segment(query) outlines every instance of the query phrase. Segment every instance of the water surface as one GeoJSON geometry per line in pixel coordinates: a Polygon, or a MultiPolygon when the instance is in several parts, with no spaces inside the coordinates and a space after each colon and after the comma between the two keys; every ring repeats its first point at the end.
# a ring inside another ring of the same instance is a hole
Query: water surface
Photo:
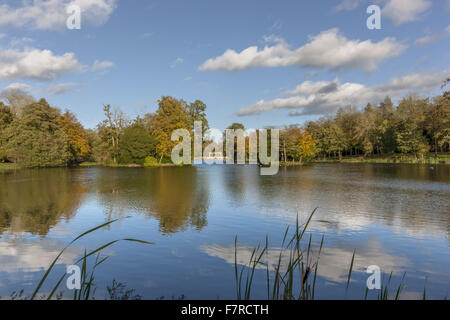
{"type": "MultiPolygon", "coordinates": [[[[126,284],[147,299],[184,295],[189,299],[235,298],[234,273],[234,238],[238,235],[239,263],[248,260],[251,250],[268,235],[273,257],[279,248],[286,227],[306,220],[315,207],[319,207],[309,229],[314,249],[318,247],[323,235],[325,240],[318,271],[317,298],[344,298],[348,270],[353,253],[356,249],[355,271],[348,294],[349,298],[364,298],[367,265],[379,265],[384,273],[393,273],[393,284],[398,284],[405,271],[407,286],[402,298],[421,298],[426,279],[427,294],[432,298],[444,299],[450,286],[449,228],[450,224],[450,166],[362,164],[317,164],[312,166],[283,168],[277,176],[259,176],[259,168],[250,166],[205,166],[186,168],[95,168],[28,170],[0,174],[0,296],[7,299],[13,291],[24,289],[29,294],[58,252],[77,235],[90,228],[114,219],[119,221],[82,239],[64,254],[43,292],[65,271],[66,265],[72,264],[85,248],[93,249],[109,241],[122,238],[135,238],[154,242],[152,246],[122,242],[104,250],[111,258],[96,271],[97,299],[106,298],[105,288],[115,279],[126,284]]],[[[258,271],[253,298],[266,298],[264,271],[258,271]]]]}

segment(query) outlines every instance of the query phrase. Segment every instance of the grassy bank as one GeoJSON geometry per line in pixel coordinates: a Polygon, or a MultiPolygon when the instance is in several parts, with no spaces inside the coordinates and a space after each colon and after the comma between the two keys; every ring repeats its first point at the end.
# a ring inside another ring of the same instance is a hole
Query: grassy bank
{"type": "Polygon", "coordinates": [[[81,167],[100,167],[121,168],[134,168],[155,167],[174,167],[178,165],[176,165],[171,163],[167,163],[155,164],[151,166],[147,166],[136,164],[107,164],[92,162],[85,162],[78,165],[81,167]]]}
{"type": "Polygon", "coordinates": [[[128,165],[122,164],[106,164],[94,162],[85,162],[78,165],[81,167],[142,167],[141,165],[133,164],[126,164],[128,165]]]}
{"type": "MultiPolygon", "coordinates": [[[[337,158],[321,158],[312,160],[308,162],[309,164],[314,163],[366,163],[413,164],[445,164],[450,165],[450,153],[442,153],[437,155],[437,158],[434,153],[429,153],[428,155],[420,159],[410,155],[404,155],[398,154],[382,156],[371,156],[367,157],[359,156],[343,156],[341,159],[337,158]]],[[[175,167],[175,164],[163,161],[163,163],[151,163],[151,165],[129,164],[108,164],[97,162],[84,162],[78,165],[81,167],[99,167],[122,168],[160,167],[175,167]]],[[[0,172],[18,170],[24,168],[19,165],[12,163],[0,163],[0,172]]],[[[306,164],[305,162],[302,163],[294,161],[287,161],[289,162],[280,161],[280,166],[298,166],[306,164]]]]}
{"type": "MultiPolygon", "coordinates": [[[[145,168],[152,167],[176,167],[177,165],[170,163],[152,164],[151,166],[147,166],[138,164],[107,164],[95,162],[84,162],[74,167],[87,167],[87,168],[91,167],[114,168],[142,168],[147,167],[145,168]]],[[[11,163],[0,163],[0,172],[15,171],[13,170],[28,169],[17,164],[11,163]]],[[[63,168],[61,167],[53,167],[56,168],[63,168]]],[[[51,166],[47,168],[52,168],[51,166]]]]}
{"type": "Polygon", "coordinates": [[[17,165],[12,163],[0,163],[0,172],[3,171],[7,171],[16,170],[20,169],[20,166],[17,165]]]}
{"type": "Polygon", "coordinates": [[[403,155],[399,154],[382,156],[372,156],[368,157],[358,156],[345,156],[340,159],[338,158],[326,158],[316,159],[311,162],[316,163],[396,163],[419,164],[450,164],[450,154],[438,154],[437,157],[431,153],[426,156],[422,158],[417,158],[413,156],[409,155],[403,155]]]}

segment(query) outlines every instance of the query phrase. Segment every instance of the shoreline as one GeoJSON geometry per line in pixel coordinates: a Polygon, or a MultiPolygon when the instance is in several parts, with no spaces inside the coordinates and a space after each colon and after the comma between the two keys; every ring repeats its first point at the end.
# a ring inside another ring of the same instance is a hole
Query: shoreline
{"type": "Polygon", "coordinates": [[[433,154],[433,156],[424,157],[423,159],[418,159],[413,157],[407,156],[398,156],[376,157],[369,157],[365,158],[361,156],[343,157],[340,159],[317,159],[310,162],[315,163],[366,163],[405,164],[430,164],[434,165],[441,164],[450,164],[450,154],[441,154],[436,158],[433,154]]]}
{"type": "MultiPolygon", "coordinates": [[[[335,158],[329,159],[317,159],[306,162],[290,162],[284,163],[284,161],[280,161],[280,167],[304,166],[319,163],[340,163],[359,164],[363,163],[382,164],[402,164],[425,165],[450,165],[450,154],[439,154],[437,158],[430,156],[423,159],[416,159],[412,157],[404,156],[392,157],[369,157],[365,158],[361,156],[343,157],[340,159],[335,158]]],[[[44,167],[47,168],[90,168],[94,167],[105,168],[148,168],[171,167],[183,167],[187,165],[180,166],[170,163],[164,163],[151,166],[147,166],[138,164],[104,164],[92,162],[86,162],[70,167],[44,167]]],[[[34,168],[22,167],[19,165],[12,163],[0,163],[0,173],[26,169],[45,169],[43,168],[34,168]]]]}

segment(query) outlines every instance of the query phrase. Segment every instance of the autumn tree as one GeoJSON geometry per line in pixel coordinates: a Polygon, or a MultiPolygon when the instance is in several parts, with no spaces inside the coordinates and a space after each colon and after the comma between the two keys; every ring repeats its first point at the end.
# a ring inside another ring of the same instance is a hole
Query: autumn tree
{"type": "Polygon", "coordinates": [[[89,139],[86,131],[83,127],[78,121],[76,117],[72,112],[66,111],[64,114],[60,115],[58,120],[61,127],[67,136],[69,140],[70,151],[72,155],[72,161],[79,162],[85,159],[90,154],[91,148],[89,143],[89,139]]]}
{"type": "Polygon", "coordinates": [[[160,158],[159,162],[161,162],[164,157],[170,157],[172,150],[179,142],[171,140],[172,134],[176,129],[185,129],[189,131],[192,136],[192,121],[187,109],[185,100],[179,100],[173,97],[167,96],[163,96],[158,102],[159,107],[155,114],[150,117],[150,133],[155,137],[158,142],[156,149],[157,154],[160,158]]]}
{"type": "Polygon", "coordinates": [[[299,159],[299,161],[301,164],[304,160],[307,161],[313,158],[316,154],[316,144],[311,133],[305,131],[300,134],[300,135],[298,139],[298,148],[297,155],[299,159]]]}
{"type": "Polygon", "coordinates": [[[288,126],[283,129],[280,133],[280,146],[282,154],[282,158],[285,164],[290,160],[295,160],[298,154],[298,142],[302,132],[298,126],[292,125],[293,126],[288,126]]]}

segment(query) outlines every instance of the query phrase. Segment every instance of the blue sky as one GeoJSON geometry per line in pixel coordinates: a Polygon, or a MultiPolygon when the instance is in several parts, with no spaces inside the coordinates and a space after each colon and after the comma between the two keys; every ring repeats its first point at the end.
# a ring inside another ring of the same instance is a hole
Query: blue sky
{"type": "Polygon", "coordinates": [[[370,101],[377,102],[387,94],[397,97],[411,93],[427,95],[439,93],[442,80],[450,74],[450,1],[407,0],[275,1],[225,1],[61,0],[0,1],[0,90],[20,87],[36,97],[45,97],[52,105],[73,111],[85,126],[92,128],[103,118],[102,104],[118,106],[132,118],[139,114],[156,111],[158,98],[165,94],[191,101],[199,99],[207,103],[210,126],[222,129],[233,122],[241,122],[248,128],[299,123],[334,112],[338,107],[350,104],[358,106],[370,101]],[[68,16],[64,7],[73,2],[82,8],[81,30],[69,30],[64,26],[68,16]],[[382,30],[368,30],[366,8],[373,3],[381,8],[382,30]]]}

